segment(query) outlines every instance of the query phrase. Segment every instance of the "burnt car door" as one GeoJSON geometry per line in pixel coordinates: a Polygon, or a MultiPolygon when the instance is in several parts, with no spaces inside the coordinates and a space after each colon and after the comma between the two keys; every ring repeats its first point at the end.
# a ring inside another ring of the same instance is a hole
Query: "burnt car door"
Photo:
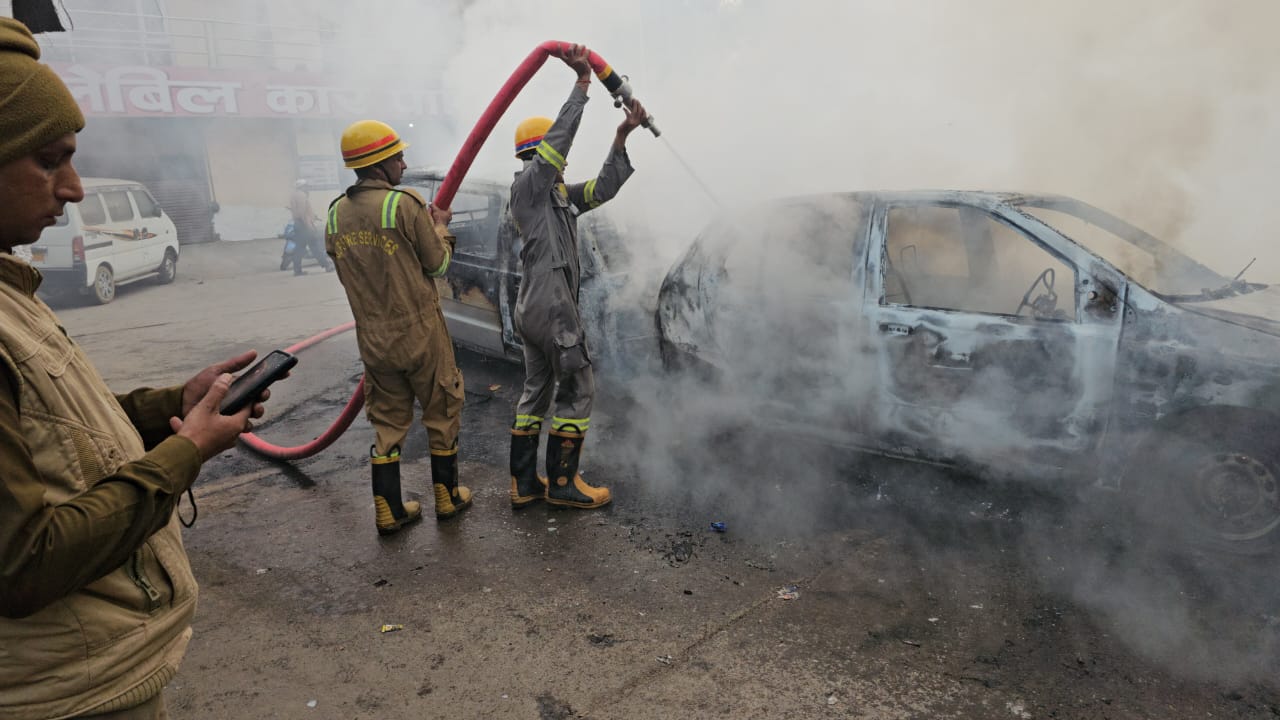
{"type": "Polygon", "coordinates": [[[747,402],[753,417],[766,418],[770,424],[839,445],[866,446],[861,434],[867,407],[861,372],[865,366],[856,355],[862,301],[861,279],[870,213],[869,203],[854,194],[792,199],[731,217],[708,234],[717,247],[709,248],[708,275],[686,300],[707,310],[697,318],[704,324],[708,342],[701,350],[705,359],[714,358],[727,393],[747,402]]]}
{"type": "Polygon", "coordinates": [[[878,204],[872,222],[865,302],[871,356],[877,360],[878,434],[888,450],[951,462],[982,464],[988,468],[1071,468],[1102,439],[1113,386],[1124,299],[1106,288],[1118,287],[1112,278],[1102,278],[1076,247],[1044,231],[1001,203],[969,204],[957,199],[892,200],[878,204]]]}
{"type": "Polygon", "coordinates": [[[613,379],[628,379],[655,367],[658,362],[656,332],[654,321],[657,287],[662,275],[658,265],[652,261],[652,236],[643,225],[634,221],[624,222],[609,214],[608,208],[599,208],[579,216],[578,223],[581,274],[580,313],[587,332],[588,346],[592,361],[598,372],[613,379]]]}

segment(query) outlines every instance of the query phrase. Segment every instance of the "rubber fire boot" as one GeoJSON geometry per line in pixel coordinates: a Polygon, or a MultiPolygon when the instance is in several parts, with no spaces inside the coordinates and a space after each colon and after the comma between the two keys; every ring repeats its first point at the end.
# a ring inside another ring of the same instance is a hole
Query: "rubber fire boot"
{"type": "Polygon", "coordinates": [[[604,487],[592,487],[577,472],[585,434],[563,430],[550,432],[547,457],[548,484],[546,502],[551,506],[590,509],[603,506],[611,501],[610,491],[604,487]]]}
{"type": "Polygon", "coordinates": [[[537,457],[540,431],[540,427],[524,430],[512,429],[510,457],[511,481],[510,499],[513,509],[520,509],[545,498],[547,484],[547,479],[537,474],[537,457]]]}
{"type": "Polygon", "coordinates": [[[472,501],[472,494],[469,489],[458,484],[458,467],[457,450],[452,451],[448,454],[438,454],[433,450],[431,456],[431,463],[437,520],[453,517],[470,506],[472,501]]]}
{"type": "Polygon", "coordinates": [[[395,533],[402,527],[421,519],[421,509],[418,501],[402,501],[400,477],[399,448],[395,448],[386,456],[377,456],[375,447],[371,447],[372,488],[374,497],[376,526],[379,534],[387,535],[395,533]]]}

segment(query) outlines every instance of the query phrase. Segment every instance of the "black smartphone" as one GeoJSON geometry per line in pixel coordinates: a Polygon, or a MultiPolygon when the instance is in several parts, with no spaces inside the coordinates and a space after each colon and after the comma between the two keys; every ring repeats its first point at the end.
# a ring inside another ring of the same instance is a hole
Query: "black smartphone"
{"type": "Polygon", "coordinates": [[[220,406],[220,412],[224,415],[233,415],[251,403],[256,402],[267,387],[287,374],[289,370],[297,364],[296,356],[281,350],[274,350],[233,381],[220,406]]]}

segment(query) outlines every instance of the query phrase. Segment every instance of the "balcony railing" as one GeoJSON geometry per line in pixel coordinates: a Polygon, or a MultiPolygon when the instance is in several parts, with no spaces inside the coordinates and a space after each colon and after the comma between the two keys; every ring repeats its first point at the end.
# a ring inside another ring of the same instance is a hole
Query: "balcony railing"
{"type": "Polygon", "coordinates": [[[64,33],[47,33],[39,36],[45,60],[54,62],[130,64],[143,65],[192,65],[216,68],[244,69],[249,68],[294,71],[323,71],[332,56],[329,51],[336,43],[336,30],[331,28],[279,25],[230,20],[81,9],[73,13],[74,29],[64,33]]]}

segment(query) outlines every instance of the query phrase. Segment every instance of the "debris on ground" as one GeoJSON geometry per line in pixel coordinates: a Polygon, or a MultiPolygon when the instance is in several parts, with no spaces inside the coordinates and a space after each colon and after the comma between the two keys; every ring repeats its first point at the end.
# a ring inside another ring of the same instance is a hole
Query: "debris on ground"
{"type": "Polygon", "coordinates": [[[671,665],[673,661],[672,656],[668,655],[663,655],[656,658],[659,663],[666,665],[671,665]]]}
{"type": "Polygon", "coordinates": [[[502,386],[498,384],[493,384],[488,387],[488,390],[492,392],[499,390],[503,387],[502,386]]]}
{"type": "Polygon", "coordinates": [[[725,522],[711,522],[710,525],[710,529],[716,532],[723,533],[727,531],[727,527],[725,522]]]}
{"type": "Polygon", "coordinates": [[[402,630],[405,628],[402,624],[384,624],[380,626],[379,631],[381,633],[387,633],[402,630]]]}
{"type": "Polygon", "coordinates": [[[261,575],[267,573],[269,570],[269,568],[260,568],[256,570],[256,574],[261,575]]]}
{"type": "Polygon", "coordinates": [[[598,647],[610,647],[618,642],[611,633],[592,633],[588,635],[588,639],[591,644],[598,647]]]}
{"type": "Polygon", "coordinates": [[[314,699],[307,702],[306,705],[309,708],[315,708],[318,704],[317,700],[314,700],[314,699]]]}
{"type": "Polygon", "coordinates": [[[375,587],[382,587],[388,585],[388,581],[384,578],[385,579],[380,579],[374,582],[373,585],[375,587]]]}
{"type": "Polygon", "coordinates": [[[1028,712],[1026,711],[1024,702],[1019,700],[1019,701],[1006,702],[1006,707],[1014,717],[1018,718],[1021,720],[1029,720],[1033,716],[1028,712]]]}
{"type": "Polygon", "coordinates": [[[687,562],[694,556],[695,546],[691,541],[687,540],[673,541],[669,550],[664,553],[664,559],[672,566],[680,566],[687,562]]]}
{"type": "Polygon", "coordinates": [[[830,695],[826,701],[827,705],[832,706],[834,705],[839,701],[835,695],[830,695]]]}
{"type": "Polygon", "coordinates": [[[799,598],[800,594],[796,585],[787,585],[777,591],[777,598],[784,600],[793,600],[799,598]]]}
{"type": "Polygon", "coordinates": [[[921,643],[917,641],[906,639],[902,639],[901,642],[908,645],[915,647],[922,647],[921,643]]]}

